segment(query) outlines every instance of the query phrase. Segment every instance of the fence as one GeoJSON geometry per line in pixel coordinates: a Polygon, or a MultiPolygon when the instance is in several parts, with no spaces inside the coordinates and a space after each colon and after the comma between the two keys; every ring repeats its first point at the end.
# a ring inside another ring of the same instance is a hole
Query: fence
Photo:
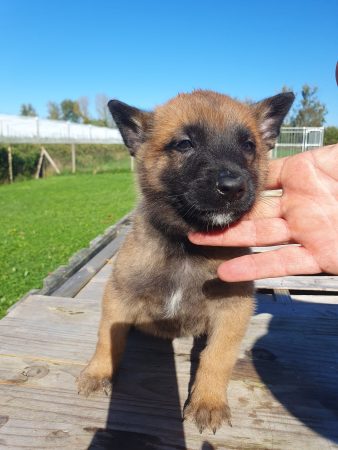
{"type": "Polygon", "coordinates": [[[272,151],[272,158],[278,158],[291,155],[322,146],[324,137],[324,127],[283,127],[281,131],[275,147],[272,151]]]}
{"type": "Polygon", "coordinates": [[[70,144],[71,156],[72,172],[76,173],[76,149],[75,144],[124,144],[118,129],[79,124],[63,121],[59,121],[43,119],[36,117],[26,117],[6,115],[0,115],[0,143],[7,144],[8,160],[8,177],[10,182],[13,182],[12,144],[36,144],[40,149],[40,155],[35,176],[38,178],[43,173],[44,165],[44,160],[48,161],[57,174],[60,170],[54,160],[44,146],[47,144],[70,144]]]}
{"type": "Polygon", "coordinates": [[[43,119],[36,117],[27,117],[4,115],[0,115],[0,142],[11,144],[18,143],[27,143],[46,144],[50,143],[69,144],[75,143],[80,144],[90,143],[95,144],[116,144],[123,143],[119,131],[115,128],[110,128],[79,124],[68,122],[43,119]]]}

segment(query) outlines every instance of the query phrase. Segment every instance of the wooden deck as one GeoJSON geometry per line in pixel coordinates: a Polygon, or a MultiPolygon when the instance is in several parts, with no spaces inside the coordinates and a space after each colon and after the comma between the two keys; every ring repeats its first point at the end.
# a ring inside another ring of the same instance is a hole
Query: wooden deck
{"type": "Polygon", "coordinates": [[[109,262],[104,265],[89,261],[52,295],[31,295],[19,303],[0,323],[0,448],[19,449],[114,449],[119,450],[252,449],[338,449],[338,294],[290,294],[285,288],[257,293],[257,309],[243,343],[238,361],[229,388],[229,401],[232,409],[233,427],[224,426],[214,435],[205,431],[201,436],[193,424],[181,420],[181,411],[187,396],[190,378],[196,366],[202,343],[191,339],[177,339],[172,342],[157,339],[131,331],[127,348],[111,398],[98,394],[87,399],[77,394],[75,379],[94,350],[98,325],[101,295],[111,267],[109,262]],[[72,288],[76,278],[82,287],[78,292],[72,288]]]}

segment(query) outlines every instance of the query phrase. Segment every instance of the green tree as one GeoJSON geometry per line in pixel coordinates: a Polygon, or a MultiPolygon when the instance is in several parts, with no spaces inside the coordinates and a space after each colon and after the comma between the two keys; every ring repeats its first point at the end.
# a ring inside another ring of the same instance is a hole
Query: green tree
{"type": "Polygon", "coordinates": [[[301,94],[302,98],[294,116],[290,119],[290,125],[293,126],[306,127],[304,126],[312,127],[316,127],[323,126],[325,120],[325,116],[327,113],[327,109],[324,103],[320,102],[317,96],[318,88],[309,86],[308,84],[303,85],[301,94]]]}
{"type": "Polygon", "coordinates": [[[27,104],[22,104],[20,110],[20,114],[21,116],[25,116],[36,117],[37,115],[37,113],[33,106],[29,103],[27,104]]]}
{"type": "Polygon", "coordinates": [[[81,114],[78,102],[70,99],[66,99],[61,102],[60,107],[61,105],[61,118],[62,120],[74,122],[79,123],[81,120],[81,114]]]}
{"type": "Polygon", "coordinates": [[[49,101],[47,104],[48,113],[48,117],[46,118],[53,120],[60,120],[61,118],[61,113],[60,106],[55,102],[49,101]]]}
{"type": "Polygon", "coordinates": [[[338,127],[330,126],[331,127],[326,127],[324,133],[324,143],[325,145],[329,145],[338,143],[338,127]]]}

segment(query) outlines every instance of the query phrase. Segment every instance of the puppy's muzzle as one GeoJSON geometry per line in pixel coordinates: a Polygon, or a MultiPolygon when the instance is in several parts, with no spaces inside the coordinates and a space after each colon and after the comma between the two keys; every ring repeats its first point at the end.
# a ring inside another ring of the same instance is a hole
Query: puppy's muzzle
{"type": "Polygon", "coordinates": [[[216,189],[218,193],[224,198],[230,201],[235,200],[242,198],[246,190],[246,184],[243,175],[234,172],[226,169],[219,172],[218,177],[216,183],[216,189]]]}

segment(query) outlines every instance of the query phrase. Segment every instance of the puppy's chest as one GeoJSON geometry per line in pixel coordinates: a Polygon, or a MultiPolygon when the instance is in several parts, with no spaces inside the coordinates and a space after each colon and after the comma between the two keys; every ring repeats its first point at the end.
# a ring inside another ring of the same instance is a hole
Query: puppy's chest
{"type": "Polygon", "coordinates": [[[208,274],[200,274],[198,270],[188,261],[184,261],[171,268],[167,273],[163,273],[161,279],[158,280],[162,286],[161,293],[157,300],[161,312],[161,316],[166,319],[174,319],[186,314],[192,315],[197,310],[203,309],[205,301],[203,290],[204,279],[208,274]]]}
{"type": "Polygon", "coordinates": [[[163,305],[163,318],[169,319],[170,318],[174,318],[179,312],[182,307],[183,300],[185,291],[180,286],[176,286],[172,291],[167,297],[162,300],[164,300],[163,305]]]}

